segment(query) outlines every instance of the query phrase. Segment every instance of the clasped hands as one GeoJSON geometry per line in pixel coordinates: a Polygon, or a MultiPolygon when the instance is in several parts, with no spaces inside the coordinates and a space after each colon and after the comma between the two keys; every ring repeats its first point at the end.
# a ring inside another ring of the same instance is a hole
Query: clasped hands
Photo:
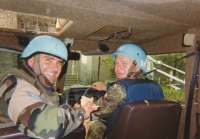
{"type": "Polygon", "coordinates": [[[86,135],[88,131],[88,123],[90,120],[90,113],[98,109],[96,108],[98,107],[93,107],[97,105],[94,103],[94,98],[93,97],[91,98],[85,97],[87,96],[82,96],[80,102],[81,100],[81,104],[76,103],[74,106],[75,107],[79,107],[83,108],[85,112],[89,117],[88,119],[85,119],[83,125],[84,125],[86,130],[86,135]]]}

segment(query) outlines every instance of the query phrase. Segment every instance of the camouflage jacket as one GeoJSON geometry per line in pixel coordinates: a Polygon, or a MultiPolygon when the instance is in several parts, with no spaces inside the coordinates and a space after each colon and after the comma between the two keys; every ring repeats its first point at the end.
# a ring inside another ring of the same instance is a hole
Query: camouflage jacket
{"type": "MultiPolygon", "coordinates": [[[[107,92],[103,99],[101,98],[96,101],[96,105],[100,106],[99,110],[98,111],[94,113],[97,117],[102,118],[108,117],[117,107],[122,106],[129,102],[137,101],[147,99],[161,99],[163,98],[163,94],[162,90],[158,84],[156,82],[154,86],[149,87],[148,85],[144,85],[147,86],[144,88],[148,89],[154,87],[158,88],[155,92],[155,89],[150,95],[154,94],[155,97],[152,97],[144,94],[148,91],[143,91],[145,92],[141,95],[144,95],[144,97],[140,97],[138,100],[137,98],[135,99],[129,100],[127,97],[126,89],[127,87],[122,81],[118,80],[118,81],[107,84],[107,92]]],[[[142,73],[133,78],[126,78],[125,80],[129,79],[135,81],[136,81],[135,83],[131,83],[131,85],[134,84],[139,80],[144,80],[144,82],[148,82],[147,81],[143,75],[142,73]]],[[[138,95],[136,94],[138,91],[135,93],[135,97],[137,96],[138,98],[138,95]]]]}
{"type": "Polygon", "coordinates": [[[126,98],[126,91],[124,87],[121,83],[117,82],[116,82],[111,86],[110,86],[108,90],[107,91],[107,92],[104,97],[104,99],[102,98],[100,98],[95,102],[97,106],[100,106],[99,110],[96,112],[94,112],[95,115],[100,118],[104,118],[109,116],[118,106],[119,105],[125,102],[126,98]]]}
{"type": "Polygon", "coordinates": [[[78,127],[83,121],[83,117],[84,113],[83,109],[79,108],[73,108],[66,104],[59,106],[57,96],[53,91],[49,96],[46,94],[40,92],[35,86],[23,79],[15,76],[9,76],[3,83],[0,87],[0,105],[5,107],[0,107],[1,111],[6,115],[10,117],[14,123],[18,126],[20,131],[29,136],[37,138],[53,139],[57,139],[65,136],[78,127]]]}

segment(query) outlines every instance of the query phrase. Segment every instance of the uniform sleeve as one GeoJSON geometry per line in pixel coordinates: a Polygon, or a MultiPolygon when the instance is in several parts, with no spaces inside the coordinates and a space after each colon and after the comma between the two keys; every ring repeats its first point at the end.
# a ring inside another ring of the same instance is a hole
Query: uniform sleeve
{"type": "Polygon", "coordinates": [[[20,130],[25,134],[32,137],[43,138],[60,138],[65,136],[75,129],[83,122],[83,118],[84,110],[80,108],[73,108],[68,105],[63,105],[59,106],[55,104],[47,104],[39,97],[39,93],[35,87],[28,83],[22,80],[18,79],[16,88],[13,94],[9,104],[8,111],[9,117],[18,125],[20,130]]]}
{"type": "Polygon", "coordinates": [[[120,104],[124,102],[126,98],[126,93],[125,89],[121,84],[117,83],[115,84],[108,89],[106,96],[104,99],[100,98],[95,102],[96,104],[96,105],[100,106],[99,111],[98,111],[94,113],[97,117],[104,118],[108,116],[109,116],[109,114],[113,112],[118,106],[120,104]]]}

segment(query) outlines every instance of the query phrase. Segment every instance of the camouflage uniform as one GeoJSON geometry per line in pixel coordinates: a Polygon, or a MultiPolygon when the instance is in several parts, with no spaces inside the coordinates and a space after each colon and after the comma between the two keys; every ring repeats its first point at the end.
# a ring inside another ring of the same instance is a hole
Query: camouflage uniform
{"type": "MultiPolygon", "coordinates": [[[[95,112],[95,115],[101,118],[104,118],[109,116],[118,106],[120,104],[124,102],[125,102],[126,96],[126,92],[123,86],[119,83],[116,83],[110,87],[107,92],[104,99],[101,98],[96,101],[96,105],[101,106],[99,110],[100,111],[95,112]]],[[[102,139],[104,135],[106,128],[106,127],[102,122],[98,120],[93,120],[95,121],[91,121],[87,124],[89,125],[89,129],[88,133],[86,137],[88,139],[102,139]]]]}
{"type": "MultiPolygon", "coordinates": [[[[117,82],[110,86],[112,87],[107,88],[107,92],[104,99],[101,98],[96,101],[96,105],[101,106],[99,110],[99,111],[93,113],[98,117],[101,118],[105,118],[109,116],[117,107],[123,103],[125,103],[126,99],[126,91],[124,87],[121,83],[117,82]]],[[[91,121],[88,123],[89,127],[88,133],[86,137],[86,139],[103,139],[104,134],[106,130],[106,125],[102,123],[102,122],[98,120],[93,120],[95,121],[91,121]]],[[[142,73],[141,73],[137,75],[138,80],[139,79],[143,79],[145,78],[142,73]]]]}
{"type": "Polygon", "coordinates": [[[66,104],[62,105],[58,104],[59,99],[55,92],[48,92],[46,89],[46,93],[42,92],[37,88],[35,83],[34,85],[22,78],[14,76],[9,76],[3,83],[0,87],[0,103],[1,107],[0,108],[3,113],[11,118],[14,123],[18,126],[20,131],[25,134],[29,136],[37,138],[54,139],[58,139],[65,136],[75,129],[83,122],[84,114],[84,110],[80,108],[73,108],[66,104]]]}

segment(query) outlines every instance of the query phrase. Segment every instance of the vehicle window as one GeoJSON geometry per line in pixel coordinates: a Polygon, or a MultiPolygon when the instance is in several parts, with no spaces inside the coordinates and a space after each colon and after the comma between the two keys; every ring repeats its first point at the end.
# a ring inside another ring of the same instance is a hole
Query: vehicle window
{"type": "MultiPolygon", "coordinates": [[[[150,71],[154,70],[156,71],[150,73],[145,76],[148,78],[157,81],[161,86],[164,92],[165,98],[166,99],[171,99],[176,100],[182,103],[183,104],[185,100],[184,96],[185,94],[185,87],[184,89],[185,81],[185,59],[180,60],[176,62],[174,62],[175,60],[185,56],[185,53],[173,53],[171,54],[149,55],[148,54],[147,67],[147,73],[150,71]],[[154,69],[158,68],[157,70],[154,69]]],[[[87,56],[81,55],[81,60],[79,61],[69,61],[67,75],[65,84],[65,88],[68,88],[70,86],[91,86],[92,83],[99,81],[104,82],[105,84],[112,81],[115,81],[115,76],[113,64],[113,59],[112,61],[111,55],[91,56],[87,56]]]]}
{"type": "Polygon", "coordinates": [[[184,59],[176,61],[176,60],[181,58],[187,54],[185,53],[171,53],[173,54],[168,54],[154,55],[148,56],[147,69],[147,71],[150,71],[157,68],[155,71],[147,75],[147,77],[156,81],[160,84],[164,92],[165,98],[166,99],[171,99],[176,100],[183,104],[184,104],[185,100],[185,67],[186,59],[184,59]]]}
{"type": "Polygon", "coordinates": [[[101,56],[87,56],[81,55],[81,59],[78,61],[70,61],[68,62],[68,66],[66,78],[65,83],[65,88],[67,88],[70,86],[91,86],[92,83],[99,81],[106,83],[110,81],[115,81],[115,77],[114,70],[111,68],[113,64],[113,62],[110,56],[109,55],[101,56]],[[105,60],[106,58],[106,62],[105,60]]]}
{"type": "MultiPolygon", "coordinates": [[[[147,66],[147,72],[154,70],[154,71],[146,75],[147,78],[157,81],[161,86],[164,92],[165,99],[173,99],[178,101],[183,104],[185,100],[185,87],[184,89],[185,81],[185,59],[180,60],[176,62],[173,61],[182,57],[186,54],[184,53],[174,53],[172,54],[150,55],[148,55],[147,66]]],[[[68,62],[68,66],[64,90],[72,86],[91,86],[92,83],[99,81],[106,83],[111,82],[116,80],[114,71],[113,62],[111,55],[91,56],[87,56],[81,55],[81,59],[78,61],[72,61],[74,60],[68,62]]],[[[2,73],[13,68],[18,68],[18,64],[19,54],[15,52],[5,51],[0,50],[0,73],[2,73]]]]}

